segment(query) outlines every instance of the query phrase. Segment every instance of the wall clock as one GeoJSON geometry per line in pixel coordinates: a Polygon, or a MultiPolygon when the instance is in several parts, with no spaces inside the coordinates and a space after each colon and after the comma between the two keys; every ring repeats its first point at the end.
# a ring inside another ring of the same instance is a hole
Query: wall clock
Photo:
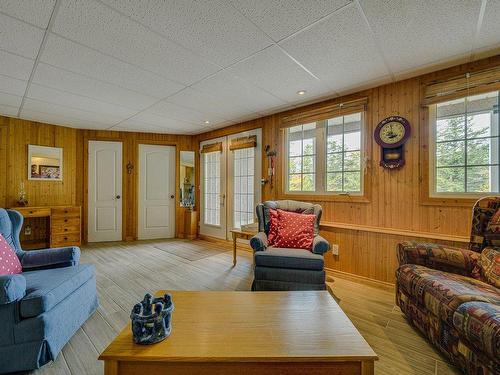
{"type": "Polygon", "coordinates": [[[374,134],[375,140],[381,147],[381,156],[380,165],[389,169],[394,169],[402,167],[405,163],[404,156],[404,145],[410,136],[411,132],[411,127],[409,122],[405,118],[398,116],[390,116],[380,122],[375,129],[374,134]]]}

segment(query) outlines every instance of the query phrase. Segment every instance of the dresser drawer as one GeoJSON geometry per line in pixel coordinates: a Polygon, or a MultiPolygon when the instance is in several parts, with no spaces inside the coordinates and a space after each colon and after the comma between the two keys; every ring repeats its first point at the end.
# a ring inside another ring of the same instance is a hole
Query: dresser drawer
{"type": "Polygon", "coordinates": [[[56,234],[52,234],[51,239],[51,247],[57,247],[74,246],[78,246],[81,244],[80,239],[80,234],[78,231],[78,233],[56,234]]]}
{"type": "Polygon", "coordinates": [[[60,207],[56,208],[52,208],[52,220],[62,218],[80,217],[80,207],[60,207]]]}
{"type": "Polygon", "coordinates": [[[51,218],[51,232],[52,234],[79,233],[81,229],[81,223],[79,217],[61,217],[57,218],[51,218]]]}
{"type": "Polygon", "coordinates": [[[23,207],[21,208],[15,208],[13,209],[19,212],[20,212],[23,217],[27,218],[42,217],[46,217],[51,215],[51,208],[49,207],[23,207]]]}

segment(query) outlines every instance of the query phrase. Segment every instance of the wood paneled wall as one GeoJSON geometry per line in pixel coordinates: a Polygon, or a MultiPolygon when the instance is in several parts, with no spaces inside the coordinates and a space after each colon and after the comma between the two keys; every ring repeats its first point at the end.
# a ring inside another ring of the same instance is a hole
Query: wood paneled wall
{"type": "MultiPolygon", "coordinates": [[[[119,141],[123,143],[123,205],[123,240],[137,240],[138,147],[140,143],[151,144],[172,145],[176,146],[176,166],[179,162],[179,154],[181,150],[195,150],[195,137],[159,134],[83,130],[0,116],[0,177],[0,207],[14,207],[19,197],[20,182],[24,182],[30,206],[75,205],[82,205],[83,231],[85,241],[87,230],[87,149],[89,140],[98,140],[119,141]],[[31,181],[27,179],[27,148],[29,144],[58,147],[63,147],[63,181],[31,181]],[[127,173],[126,165],[130,161],[134,167],[131,174],[127,173]]],[[[177,223],[182,223],[184,209],[179,207],[179,198],[176,190],[177,223]]],[[[179,186],[179,173],[177,167],[176,186],[179,186]]],[[[182,227],[176,224],[177,229],[182,227]]]]}
{"type": "MultiPolygon", "coordinates": [[[[471,209],[472,205],[470,201],[458,205],[426,204],[421,201],[420,192],[422,184],[420,169],[428,167],[421,165],[421,154],[428,151],[420,147],[421,143],[422,126],[428,126],[422,116],[422,82],[428,80],[493,65],[500,65],[500,55],[470,64],[462,65],[449,69],[363,91],[343,98],[339,98],[250,121],[199,135],[198,141],[204,140],[255,128],[261,127],[263,131],[263,143],[278,151],[276,185],[273,189],[267,184],[263,189],[263,200],[281,199],[277,186],[283,182],[283,174],[280,168],[283,156],[280,151],[280,125],[282,117],[334,103],[364,97],[368,98],[366,136],[372,139],[367,162],[370,195],[367,203],[329,200],[316,202],[323,206],[322,222],[353,224],[351,229],[345,224],[342,229],[328,226],[323,227],[322,235],[331,242],[339,245],[339,256],[334,257],[330,252],[325,256],[326,268],[388,283],[393,283],[397,266],[396,244],[404,240],[416,240],[466,246],[464,242],[470,233],[471,209]],[[379,121],[391,115],[399,115],[408,119],[412,127],[412,134],[405,146],[406,165],[400,170],[388,170],[379,166],[380,148],[373,139],[373,131],[379,121]],[[464,237],[460,243],[433,239],[424,237],[421,232],[464,237]],[[397,230],[415,232],[415,237],[397,234],[397,230]],[[382,233],[385,228],[394,229],[396,233],[382,233]]],[[[263,171],[267,171],[267,159],[263,156],[263,171]]]]}

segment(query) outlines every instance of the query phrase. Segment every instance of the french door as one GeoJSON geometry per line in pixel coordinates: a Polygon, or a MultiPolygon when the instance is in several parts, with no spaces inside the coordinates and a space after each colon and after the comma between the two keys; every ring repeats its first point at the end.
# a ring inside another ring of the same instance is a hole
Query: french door
{"type": "Polygon", "coordinates": [[[261,188],[260,181],[262,174],[262,156],[261,129],[253,130],[207,141],[201,143],[201,201],[200,234],[224,239],[231,238],[230,230],[239,228],[243,225],[255,222],[255,205],[261,200],[261,188]]]}

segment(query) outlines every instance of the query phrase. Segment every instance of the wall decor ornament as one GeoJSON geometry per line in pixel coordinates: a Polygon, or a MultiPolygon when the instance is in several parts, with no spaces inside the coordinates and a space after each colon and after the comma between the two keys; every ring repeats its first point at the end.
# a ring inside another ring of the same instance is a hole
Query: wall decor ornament
{"type": "Polygon", "coordinates": [[[404,145],[409,138],[411,133],[411,127],[408,120],[400,116],[390,116],[380,122],[375,129],[374,134],[375,141],[381,146],[381,156],[380,165],[385,168],[392,169],[396,169],[401,167],[405,164],[404,153],[404,145]]]}

